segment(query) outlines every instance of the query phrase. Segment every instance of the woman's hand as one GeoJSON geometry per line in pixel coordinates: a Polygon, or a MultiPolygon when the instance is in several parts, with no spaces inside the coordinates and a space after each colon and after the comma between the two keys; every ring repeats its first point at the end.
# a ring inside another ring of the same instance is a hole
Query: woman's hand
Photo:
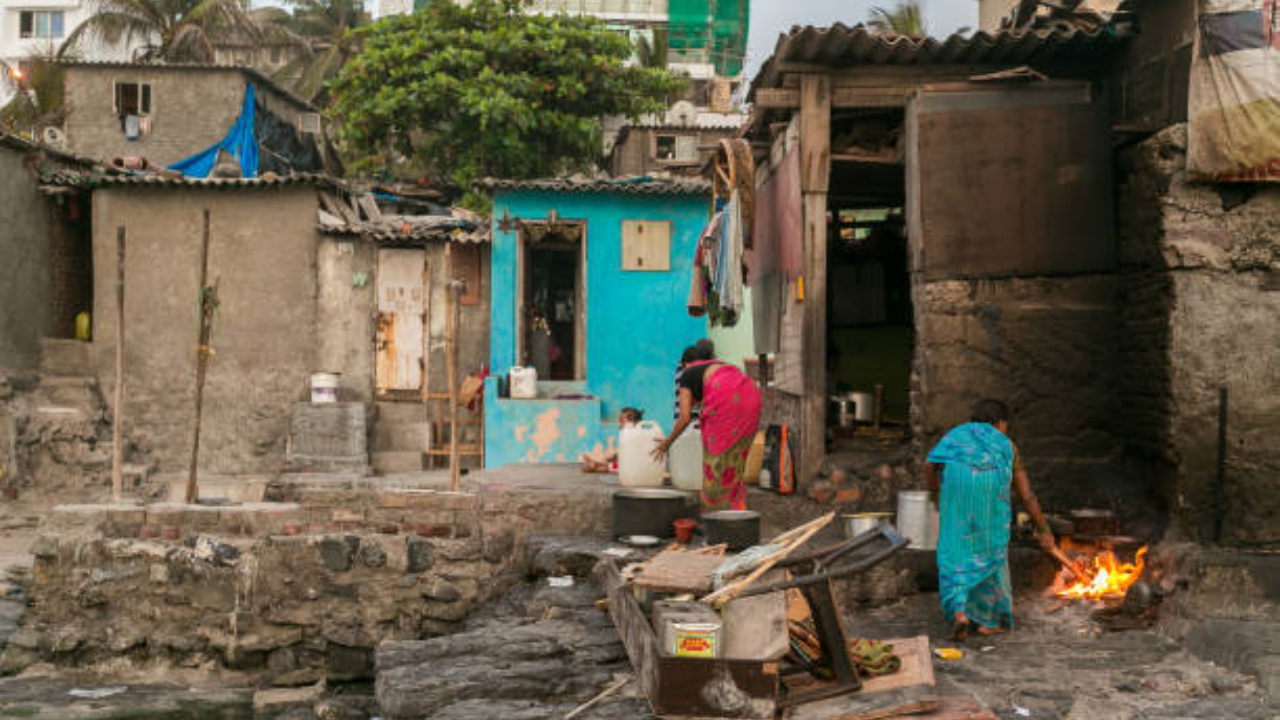
{"type": "Polygon", "coordinates": [[[651,457],[657,461],[661,461],[665,459],[669,451],[670,444],[668,439],[655,439],[655,447],[651,452],[651,457]]]}
{"type": "Polygon", "coordinates": [[[1054,534],[1046,525],[1036,530],[1035,536],[1040,546],[1048,553],[1053,554],[1057,549],[1054,534]]]}

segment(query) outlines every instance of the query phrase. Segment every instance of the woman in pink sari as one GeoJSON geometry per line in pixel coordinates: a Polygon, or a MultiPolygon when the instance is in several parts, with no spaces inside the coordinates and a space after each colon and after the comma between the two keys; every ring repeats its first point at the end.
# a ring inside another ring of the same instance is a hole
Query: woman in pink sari
{"type": "Polygon", "coordinates": [[[667,454],[672,444],[692,421],[692,409],[695,404],[701,404],[701,433],[703,448],[703,484],[701,500],[703,514],[727,509],[746,510],[743,478],[747,457],[757,431],[761,410],[761,397],[753,381],[734,366],[717,361],[705,346],[693,346],[693,362],[688,363],[679,378],[680,413],[672,432],[654,449],[654,456],[660,459],[667,454]]]}

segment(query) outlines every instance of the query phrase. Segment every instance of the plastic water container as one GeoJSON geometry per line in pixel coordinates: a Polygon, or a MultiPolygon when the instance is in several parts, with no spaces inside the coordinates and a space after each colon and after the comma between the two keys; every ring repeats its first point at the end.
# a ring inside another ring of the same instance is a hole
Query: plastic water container
{"type": "Polygon", "coordinates": [[[338,397],[339,375],[335,373],[313,373],[311,377],[311,403],[332,403],[337,402],[338,397]]]}
{"type": "Polygon", "coordinates": [[[930,499],[930,494],[926,491],[901,491],[898,495],[897,529],[902,536],[909,541],[909,546],[916,549],[931,550],[936,548],[938,522],[936,509],[930,499]]]}
{"type": "Polygon", "coordinates": [[[681,490],[696,491],[702,489],[703,475],[702,465],[703,459],[703,450],[700,429],[690,426],[673,443],[668,456],[668,466],[672,485],[681,490]]]}
{"type": "Polygon", "coordinates": [[[516,366],[509,369],[509,396],[514,399],[534,399],[537,395],[537,368],[530,366],[526,367],[516,366]]]}
{"type": "Polygon", "coordinates": [[[652,453],[656,444],[663,436],[660,426],[654,421],[643,421],[637,424],[621,429],[618,450],[618,470],[620,484],[627,487],[660,487],[663,482],[663,463],[653,458],[652,453]]]}

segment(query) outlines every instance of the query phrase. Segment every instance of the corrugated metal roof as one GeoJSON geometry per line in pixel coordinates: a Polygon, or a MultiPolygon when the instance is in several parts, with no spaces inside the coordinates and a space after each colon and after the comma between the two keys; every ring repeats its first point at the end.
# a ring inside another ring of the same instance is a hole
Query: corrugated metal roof
{"type": "Polygon", "coordinates": [[[486,179],[476,184],[480,187],[492,191],[540,191],[597,194],[608,193],[638,195],[705,195],[711,193],[711,184],[706,180],[660,179],[649,176],[634,178],[604,179],[577,179],[573,178],[520,180],[486,179]]]}
{"type": "Polygon", "coordinates": [[[782,81],[779,63],[795,63],[844,68],[859,65],[979,64],[1023,64],[1048,61],[1098,60],[1104,53],[1121,45],[1129,37],[1126,33],[1107,27],[1091,32],[1083,30],[1005,30],[993,34],[980,31],[968,36],[956,34],[944,39],[873,33],[861,26],[852,27],[838,23],[828,27],[794,27],[787,33],[780,35],[772,55],[762,66],[752,83],[752,94],[759,87],[777,87],[782,81]]]}
{"type": "Polygon", "coordinates": [[[61,59],[57,61],[59,65],[99,68],[146,70],[202,70],[233,71],[241,73],[255,83],[265,88],[310,112],[322,112],[319,108],[278,83],[260,71],[251,67],[210,63],[167,63],[163,62],[145,63],[121,61],[86,60],[61,59]]]}

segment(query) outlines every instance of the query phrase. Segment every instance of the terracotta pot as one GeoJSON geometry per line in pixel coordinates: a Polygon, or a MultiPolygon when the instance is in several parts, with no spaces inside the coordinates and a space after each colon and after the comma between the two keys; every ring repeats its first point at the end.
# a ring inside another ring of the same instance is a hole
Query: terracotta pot
{"type": "Polygon", "coordinates": [[[696,524],[695,520],[686,518],[678,519],[673,522],[674,533],[676,542],[683,544],[687,544],[691,541],[696,524]]]}

